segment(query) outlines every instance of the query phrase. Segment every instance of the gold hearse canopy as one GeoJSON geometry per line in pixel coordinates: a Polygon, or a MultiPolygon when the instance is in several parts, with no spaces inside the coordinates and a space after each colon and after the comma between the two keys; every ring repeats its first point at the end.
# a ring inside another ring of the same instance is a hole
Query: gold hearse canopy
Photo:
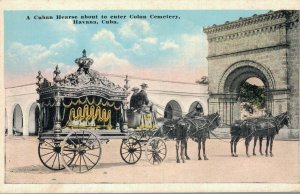
{"type": "Polygon", "coordinates": [[[89,68],[93,63],[93,59],[86,57],[86,52],[84,49],[82,57],[76,59],[75,63],[79,66],[77,71],[66,76],[62,79],[60,76],[60,69],[56,66],[52,83],[43,77],[40,71],[38,72],[37,81],[39,98],[38,102],[42,110],[40,118],[41,122],[41,131],[53,130],[59,132],[65,128],[84,128],[107,129],[117,128],[122,125],[124,119],[123,108],[126,104],[126,99],[128,95],[128,80],[126,79],[125,89],[119,86],[110,81],[104,76],[89,68]]]}

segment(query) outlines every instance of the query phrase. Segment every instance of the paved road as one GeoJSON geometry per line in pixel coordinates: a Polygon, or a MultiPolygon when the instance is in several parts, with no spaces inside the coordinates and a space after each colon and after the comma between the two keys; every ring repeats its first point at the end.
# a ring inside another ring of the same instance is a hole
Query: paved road
{"type": "Polygon", "coordinates": [[[189,140],[188,149],[191,159],[185,163],[177,164],[175,160],[175,142],[171,141],[167,141],[168,153],[165,161],[162,165],[156,166],[150,165],[145,159],[144,153],[139,163],[133,165],[129,165],[123,162],[119,153],[120,140],[113,140],[108,143],[103,145],[103,153],[100,163],[92,171],[82,174],[75,174],[71,173],[66,170],[58,171],[52,171],[43,166],[39,160],[37,152],[38,142],[36,137],[6,137],[6,167],[5,182],[8,183],[183,183],[228,182],[271,182],[294,183],[298,181],[298,141],[274,141],[274,157],[254,156],[247,158],[244,152],[244,143],[243,141],[238,145],[239,157],[233,159],[230,155],[230,148],[228,143],[215,139],[211,139],[207,140],[207,149],[208,161],[197,161],[197,144],[189,140]]]}

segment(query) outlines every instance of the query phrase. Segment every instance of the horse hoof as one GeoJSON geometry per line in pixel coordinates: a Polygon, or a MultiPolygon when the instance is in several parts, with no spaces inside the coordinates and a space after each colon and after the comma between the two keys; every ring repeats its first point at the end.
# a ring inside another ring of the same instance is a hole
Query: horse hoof
{"type": "Polygon", "coordinates": [[[253,156],[256,156],[255,152],[254,154],[253,152],[253,156]]]}
{"type": "Polygon", "coordinates": [[[190,160],[191,159],[187,156],[186,155],[186,160],[190,160]]]}
{"type": "Polygon", "coordinates": [[[180,163],[179,159],[178,161],[177,159],[177,163],[180,163]]]}
{"type": "Polygon", "coordinates": [[[198,160],[202,160],[202,158],[198,158],[198,160]]]}
{"type": "Polygon", "coordinates": [[[205,156],[204,160],[208,160],[207,156],[206,158],[205,156]]]}
{"type": "Polygon", "coordinates": [[[185,160],[182,160],[182,163],[185,163],[185,160]]]}
{"type": "Polygon", "coordinates": [[[259,154],[262,156],[265,154],[261,153],[259,154]]]}
{"type": "Polygon", "coordinates": [[[267,157],[268,157],[268,154],[264,155],[267,157]]]}
{"type": "Polygon", "coordinates": [[[234,157],[238,157],[237,153],[236,155],[235,153],[234,157]]]}
{"type": "Polygon", "coordinates": [[[275,156],[271,153],[270,156],[271,157],[275,156]]]}

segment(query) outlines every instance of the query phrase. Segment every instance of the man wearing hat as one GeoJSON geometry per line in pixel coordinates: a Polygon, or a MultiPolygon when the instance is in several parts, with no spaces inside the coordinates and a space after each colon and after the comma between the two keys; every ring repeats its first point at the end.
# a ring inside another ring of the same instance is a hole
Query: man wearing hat
{"type": "Polygon", "coordinates": [[[130,90],[134,92],[133,93],[130,99],[130,109],[131,109],[135,110],[139,108],[138,101],[138,93],[139,89],[138,87],[134,87],[130,90]]]}
{"type": "Polygon", "coordinates": [[[138,103],[139,108],[145,107],[144,106],[149,104],[149,100],[147,96],[146,90],[148,87],[148,85],[144,83],[143,83],[139,86],[141,86],[141,90],[140,91],[137,95],[138,103]]]}

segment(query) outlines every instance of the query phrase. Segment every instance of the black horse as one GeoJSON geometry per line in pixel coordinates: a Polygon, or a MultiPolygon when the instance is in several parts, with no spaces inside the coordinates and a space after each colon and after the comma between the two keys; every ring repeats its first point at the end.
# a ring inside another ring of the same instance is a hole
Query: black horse
{"type": "Polygon", "coordinates": [[[275,117],[270,117],[266,118],[258,119],[256,125],[255,124],[256,129],[254,133],[254,140],[253,155],[257,155],[255,154],[255,150],[256,144],[258,137],[260,141],[260,154],[263,155],[262,150],[262,144],[263,136],[267,138],[266,146],[265,155],[268,156],[268,147],[270,147],[269,153],[270,152],[270,157],[274,156],[272,152],[273,145],[273,141],[275,136],[284,125],[288,126],[290,121],[290,120],[289,116],[287,112],[279,114],[275,117]]]}
{"type": "MultiPolygon", "coordinates": [[[[206,140],[209,136],[209,132],[215,129],[221,125],[221,118],[218,112],[212,114],[200,117],[192,118],[184,118],[184,122],[185,120],[190,126],[188,133],[188,136],[194,141],[198,143],[198,160],[202,159],[200,154],[201,148],[201,142],[202,144],[203,156],[204,160],[208,160],[207,156],[206,155],[205,146],[206,140]]],[[[189,158],[187,154],[187,144],[185,147],[185,155],[188,160],[189,158]]]]}
{"type": "Polygon", "coordinates": [[[237,120],[231,125],[230,129],[231,139],[230,143],[231,149],[231,154],[233,157],[237,157],[238,156],[236,153],[236,147],[238,142],[241,138],[245,138],[246,153],[249,158],[250,154],[249,156],[248,151],[249,144],[252,139],[253,135],[255,131],[255,124],[246,120],[237,120]]]}
{"type": "Polygon", "coordinates": [[[221,119],[219,113],[214,113],[209,115],[200,117],[192,118],[185,117],[176,119],[170,120],[165,121],[162,127],[156,132],[155,136],[158,136],[176,140],[176,159],[177,163],[180,163],[179,154],[178,155],[179,148],[179,144],[181,149],[180,154],[180,158],[184,164],[186,158],[188,160],[190,159],[187,153],[187,143],[188,137],[198,143],[198,160],[201,160],[200,152],[201,148],[201,144],[202,142],[204,160],[208,160],[205,150],[205,145],[206,139],[209,135],[209,132],[214,129],[221,125],[221,119]]]}
{"type": "Polygon", "coordinates": [[[168,139],[171,139],[176,140],[176,159],[177,163],[180,163],[178,151],[179,151],[179,144],[181,149],[180,153],[180,157],[183,163],[185,162],[184,154],[186,149],[188,135],[189,125],[187,122],[185,122],[183,118],[179,118],[177,119],[169,120],[165,121],[162,127],[157,132],[155,135],[155,136],[164,137],[168,139]]]}

